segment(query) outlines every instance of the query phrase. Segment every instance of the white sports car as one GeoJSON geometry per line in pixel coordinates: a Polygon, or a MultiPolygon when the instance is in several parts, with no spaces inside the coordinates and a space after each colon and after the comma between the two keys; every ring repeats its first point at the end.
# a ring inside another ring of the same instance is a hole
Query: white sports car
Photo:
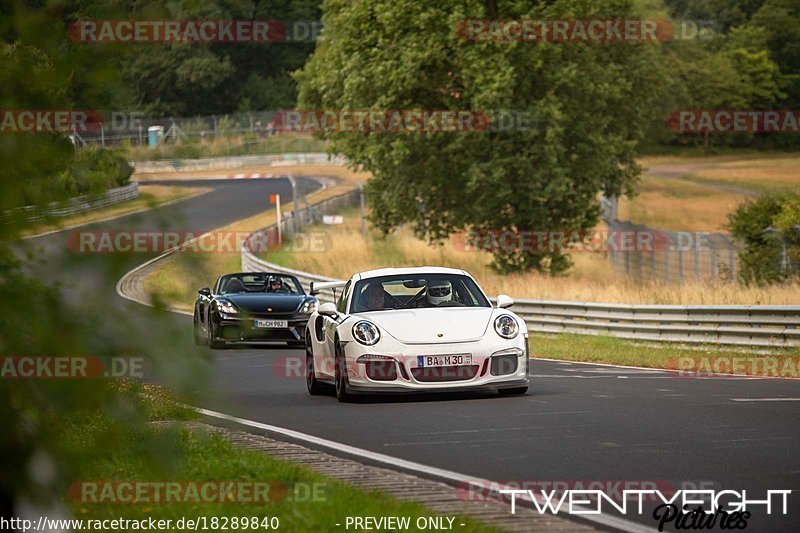
{"type": "Polygon", "coordinates": [[[306,382],[310,395],[320,394],[333,384],[338,400],[347,401],[354,393],[419,392],[489,389],[505,394],[526,394],[529,385],[528,334],[523,320],[506,309],[514,303],[510,297],[500,294],[495,308],[472,277],[462,270],[432,267],[382,269],[356,274],[348,282],[312,283],[311,294],[333,289],[337,304],[323,303],[310,317],[306,330],[306,382]]]}

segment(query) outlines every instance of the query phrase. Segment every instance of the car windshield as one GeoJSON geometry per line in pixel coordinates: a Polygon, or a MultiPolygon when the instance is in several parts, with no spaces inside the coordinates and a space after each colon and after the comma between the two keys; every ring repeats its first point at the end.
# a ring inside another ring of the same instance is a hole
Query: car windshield
{"type": "Polygon", "coordinates": [[[452,307],[492,307],[489,302],[480,290],[474,280],[467,276],[454,274],[418,274],[416,275],[397,275],[372,278],[358,281],[354,287],[352,312],[361,312],[406,309],[452,307]]]}
{"type": "Polygon", "coordinates": [[[294,276],[277,274],[247,273],[245,274],[234,274],[223,277],[220,281],[220,294],[261,293],[270,293],[296,295],[300,295],[304,294],[302,287],[294,276]]]}

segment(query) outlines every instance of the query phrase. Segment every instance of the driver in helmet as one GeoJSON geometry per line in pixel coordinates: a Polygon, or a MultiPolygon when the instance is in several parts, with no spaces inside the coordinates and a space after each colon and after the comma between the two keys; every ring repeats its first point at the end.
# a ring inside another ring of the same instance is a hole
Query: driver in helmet
{"type": "Polygon", "coordinates": [[[270,277],[268,287],[268,292],[284,292],[285,289],[279,277],[274,276],[270,277]]]}
{"type": "Polygon", "coordinates": [[[447,302],[452,301],[452,287],[450,281],[446,280],[433,280],[426,286],[426,299],[429,306],[435,307],[447,302]]]}

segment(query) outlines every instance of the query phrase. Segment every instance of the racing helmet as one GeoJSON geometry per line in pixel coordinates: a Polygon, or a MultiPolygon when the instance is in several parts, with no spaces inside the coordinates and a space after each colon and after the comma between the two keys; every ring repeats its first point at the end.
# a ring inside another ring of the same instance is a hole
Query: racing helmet
{"type": "Polygon", "coordinates": [[[452,287],[450,282],[446,280],[434,280],[429,282],[426,288],[426,297],[428,302],[432,305],[438,305],[444,302],[452,301],[452,287]]]}

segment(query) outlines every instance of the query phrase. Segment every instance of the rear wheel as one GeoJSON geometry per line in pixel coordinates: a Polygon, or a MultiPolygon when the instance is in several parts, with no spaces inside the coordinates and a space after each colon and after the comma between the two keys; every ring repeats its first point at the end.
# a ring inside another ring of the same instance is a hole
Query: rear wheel
{"type": "Polygon", "coordinates": [[[343,403],[352,401],[352,395],[347,390],[347,369],[344,355],[338,341],[335,344],[335,394],[338,401],[343,403]]]}
{"type": "Polygon", "coordinates": [[[528,390],[528,386],[523,386],[525,387],[521,387],[502,389],[497,390],[501,396],[522,395],[526,394],[528,390]]]}

